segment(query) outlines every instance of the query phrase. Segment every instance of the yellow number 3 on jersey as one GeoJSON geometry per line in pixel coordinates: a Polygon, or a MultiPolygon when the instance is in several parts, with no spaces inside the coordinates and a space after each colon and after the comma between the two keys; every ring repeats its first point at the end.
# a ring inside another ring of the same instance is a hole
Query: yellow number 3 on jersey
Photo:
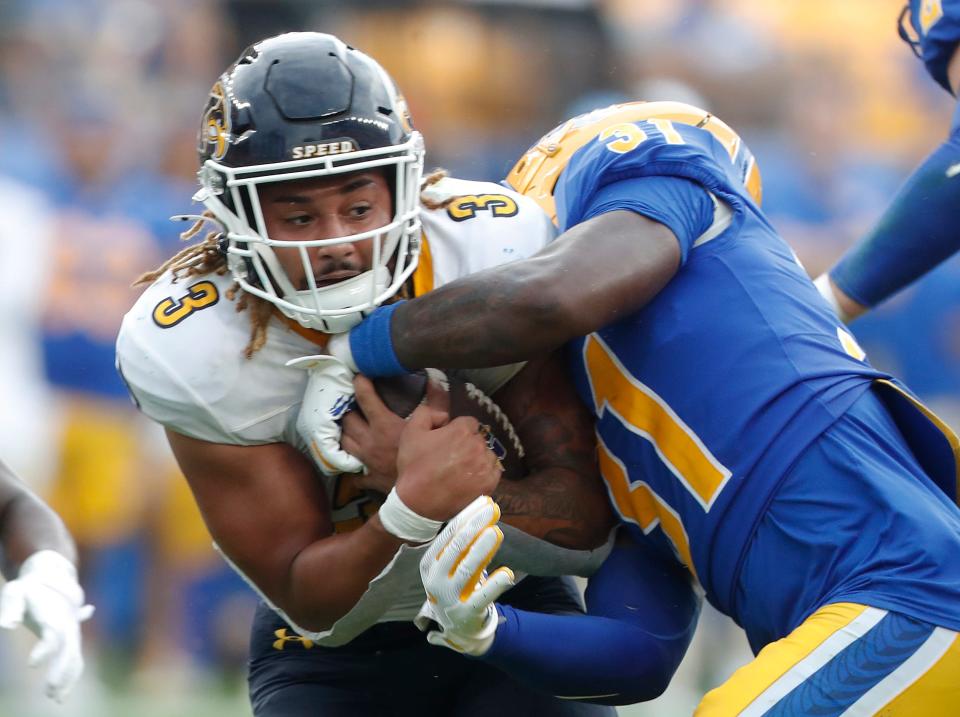
{"type": "Polygon", "coordinates": [[[478,211],[488,211],[495,217],[512,217],[518,213],[517,203],[510,197],[500,194],[485,194],[483,195],[469,195],[460,197],[451,202],[447,208],[448,215],[454,222],[461,222],[476,217],[478,211]]]}
{"type": "Polygon", "coordinates": [[[215,305],[219,299],[217,287],[211,281],[200,281],[188,287],[187,294],[177,299],[170,297],[165,298],[158,303],[153,311],[153,321],[161,328],[170,328],[178,324],[196,311],[215,305]]]}

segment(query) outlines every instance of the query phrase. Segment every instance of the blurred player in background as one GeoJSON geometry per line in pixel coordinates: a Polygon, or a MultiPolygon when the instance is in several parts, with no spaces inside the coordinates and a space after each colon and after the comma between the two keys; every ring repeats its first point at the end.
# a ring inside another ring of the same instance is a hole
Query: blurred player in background
{"type": "MultiPolygon", "coordinates": [[[[960,246],[956,224],[960,201],[960,105],[958,105],[946,140],[914,171],[872,231],[847,252],[831,270],[817,278],[816,284],[821,293],[834,307],[843,321],[850,321],[901,289],[955,253],[960,246]]],[[[922,60],[931,77],[954,97],[960,89],[960,59],[956,51],[960,37],[960,0],[911,0],[900,16],[900,34],[922,60]],[[905,25],[908,20],[917,39],[912,38],[905,25]]]]}
{"type": "Polygon", "coordinates": [[[33,487],[48,484],[53,461],[50,451],[37,451],[35,446],[48,446],[52,443],[55,423],[49,386],[44,382],[38,340],[41,308],[37,298],[45,293],[48,285],[52,228],[50,204],[41,193],[18,181],[0,175],[0,213],[4,218],[0,231],[0,302],[4,308],[0,320],[0,393],[8,409],[0,411],[0,453],[15,473],[32,476],[33,487]],[[30,237],[30,242],[22,241],[22,237],[30,237]]]}
{"type": "Polygon", "coordinates": [[[50,697],[61,703],[83,673],[84,664],[82,653],[80,623],[93,615],[93,606],[84,604],[84,592],[77,581],[75,544],[59,517],[18,479],[4,463],[0,462],[0,552],[2,573],[9,581],[0,588],[0,628],[13,629],[23,624],[36,634],[40,640],[30,653],[29,664],[35,667],[46,663],[45,692],[50,697]]]}
{"type": "MultiPolygon", "coordinates": [[[[957,438],[888,375],[871,367],[759,208],[760,180],[751,153],[733,130],[708,113],[678,102],[619,104],[582,115],[558,126],[522,157],[508,176],[507,184],[541,204],[564,233],[534,257],[452,282],[423,297],[379,308],[348,333],[331,338],[330,352],[369,376],[391,375],[425,365],[482,366],[512,362],[566,345],[581,397],[596,413],[600,465],[625,536],[587,588],[588,617],[531,615],[511,608],[492,609],[491,601],[511,580],[503,571],[484,581],[482,570],[497,547],[496,508],[483,502],[449,524],[424,560],[425,615],[439,624],[430,641],[474,654],[554,694],[622,703],[648,699],[668,680],[694,611],[694,582],[714,605],[742,626],[757,657],[703,699],[697,715],[822,714],[947,715],[960,699],[960,511],[957,507],[957,438]]],[[[460,479],[455,472],[444,476],[444,487],[460,479]]]]}
{"type": "MultiPolygon", "coordinates": [[[[400,485],[431,479],[394,458],[397,485],[382,506],[337,467],[360,468],[346,453],[313,465],[320,436],[297,431],[302,401],[308,410],[345,412],[310,388],[317,366],[334,369],[348,385],[352,374],[330,357],[310,356],[306,371],[288,362],[323,349],[331,333],[348,330],[368,311],[402,292],[417,296],[458,276],[534,253],[552,240],[556,232],[535,202],[493,183],[456,181],[436,173],[422,182],[423,146],[392,81],[376,62],[330,35],[291,32],[249,47],[215,84],[201,122],[199,194],[208,211],[188,236],[210,219],[219,229],[143,277],[152,283],[125,318],[117,343],[117,365],[140,409],[167,428],[167,436],[219,549],[266,599],[252,627],[250,686],[254,712],[259,715],[477,714],[494,709],[503,714],[609,715],[606,708],[565,702],[522,686],[489,666],[429,646],[411,622],[424,597],[417,567],[426,541],[481,488],[492,489],[499,474],[491,452],[468,419],[449,422],[421,408],[406,428],[424,436],[435,426],[434,448],[452,465],[466,461],[477,482],[459,499],[406,488],[421,499],[408,507],[399,497],[400,485]],[[432,515],[430,525],[410,525],[411,510],[432,515]],[[437,513],[430,504],[449,501],[456,507],[437,513]]],[[[593,461],[591,421],[568,385],[543,382],[527,400],[533,430],[520,437],[532,447],[548,444],[553,463],[521,482],[534,495],[509,502],[515,510],[506,518],[531,531],[564,528],[571,559],[583,569],[606,538],[608,508],[593,461]],[[546,517],[536,487],[548,480],[564,511],[546,517]],[[567,432],[558,447],[554,428],[567,432]],[[549,396],[549,411],[536,403],[549,396]]],[[[504,598],[531,610],[577,613],[583,610],[570,580],[530,577],[504,598]]],[[[469,375],[485,391],[508,390],[528,372],[518,365],[469,375]]]]}

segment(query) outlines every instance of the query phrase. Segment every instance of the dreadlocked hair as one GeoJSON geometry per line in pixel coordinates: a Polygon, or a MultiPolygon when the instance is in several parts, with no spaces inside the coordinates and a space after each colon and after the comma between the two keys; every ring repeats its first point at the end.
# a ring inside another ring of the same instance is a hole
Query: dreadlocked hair
{"type": "MultiPolygon", "coordinates": [[[[155,269],[141,274],[132,285],[137,286],[152,283],[168,271],[172,271],[175,283],[178,279],[211,274],[223,275],[228,272],[226,257],[220,246],[221,232],[211,231],[198,243],[184,248],[155,269]]],[[[236,301],[236,312],[248,311],[250,330],[250,338],[243,352],[247,359],[252,358],[266,344],[268,324],[275,311],[273,304],[259,297],[244,292],[238,283],[234,282],[226,293],[227,300],[236,301]]],[[[181,240],[188,241],[197,236],[208,218],[215,220],[214,214],[208,210],[203,212],[202,217],[180,235],[181,240]]],[[[423,178],[420,189],[422,193],[449,175],[444,169],[435,169],[423,178]]],[[[446,208],[454,198],[436,199],[424,193],[421,197],[421,204],[427,209],[433,210],[446,208]]]]}
{"type": "MultiPolygon", "coordinates": [[[[206,275],[212,273],[223,275],[228,271],[225,255],[221,252],[218,242],[222,235],[220,232],[210,231],[200,243],[184,248],[155,269],[141,274],[132,285],[137,286],[152,283],[167,271],[172,269],[175,279],[186,277],[206,275]]],[[[180,234],[181,240],[188,241],[198,235],[206,219],[214,219],[213,213],[208,210],[203,213],[204,219],[199,219],[188,229],[180,234]]]]}
{"type": "Polygon", "coordinates": [[[451,196],[441,200],[431,197],[425,191],[448,176],[447,170],[438,168],[431,171],[423,180],[420,187],[421,193],[420,201],[423,207],[429,210],[445,209],[455,198],[451,196]]]}
{"type": "MultiPolygon", "coordinates": [[[[207,233],[201,242],[185,248],[171,257],[156,269],[144,273],[134,282],[134,286],[152,283],[169,270],[173,273],[174,282],[181,278],[214,274],[223,275],[228,272],[226,257],[220,247],[221,232],[212,231],[207,233]]],[[[267,327],[273,312],[273,306],[270,302],[242,291],[238,283],[234,282],[225,294],[230,301],[236,300],[236,308],[238,312],[249,309],[250,338],[243,352],[245,357],[249,359],[265,345],[267,337],[267,327]]],[[[199,219],[179,237],[184,241],[188,241],[198,235],[206,219],[214,219],[213,213],[208,210],[203,213],[204,219],[199,219]]]]}
{"type": "Polygon", "coordinates": [[[265,345],[267,338],[267,329],[270,319],[274,312],[274,305],[259,297],[243,292],[238,284],[234,283],[232,287],[226,293],[228,299],[232,301],[236,299],[236,311],[240,312],[249,309],[250,338],[244,350],[244,355],[248,360],[265,345]]]}

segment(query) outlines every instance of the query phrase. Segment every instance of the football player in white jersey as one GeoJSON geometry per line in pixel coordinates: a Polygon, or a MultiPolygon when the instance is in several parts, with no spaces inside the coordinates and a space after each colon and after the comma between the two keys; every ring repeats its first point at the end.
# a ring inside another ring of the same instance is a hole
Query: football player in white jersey
{"type": "Polygon", "coordinates": [[[93,607],[84,603],[84,592],[77,581],[75,545],[62,521],[48,506],[26,487],[4,463],[0,462],[0,551],[3,575],[10,580],[0,587],[0,628],[12,629],[24,624],[40,638],[28,657],[30,666],[46,665],[45,694],[61,703],[83,673],[84,663],[81,650],[80,623],[92,616],[93,607]]]}
{"type": "MultiPolygon", "coordinates": [[[[381,507],[366,489],[372,479],[340,472],[363,466],[345,453],[335,464],[317,460],[323,436],[301,435],[297,420],[302,411],[346,412],[347,405],[324,405],[325,395],[308,389],[312,367],[330,368],[331,358],[321,355],[329,334],[348,330],[373,308],[400,295],[415,296],[466,274],[533,254],[555,237],[551,222],[533,201],[493,183],[458,181],[436,173],[422,180],[423,144],[391,79],[375,61],[331,36],[317,33],[290,33],[256,43],[215,83],[201,123],[199,200],[207,209],[187,235],[197,234],[208,220],[216,229],[141,279],[152,282],[125,318],[117,342],[117,365],[140,409],[162,425],[219,550],[266,600],[253,625],[249,682],[255,715],[467,715],[494,708],[501,714],[608,715],[607,708],[565,702],[524,688],[505,675],[456,654],[429,646],[411,622],[424,599],[417,566],[426,544],[453,513],[439,512],[417,483],[432,479],[398,455],[393,488],[381,507]]],[[[549,360],[472,372],[465,377],[523,415],[512,415],[528,453],[538,456],[521,490],[504,480],[494,493],[505,507],[505,522],[523,528],[507,534],[505,559],[543,576],[589,571],[603,560],[612,519],[595,467],[592,424],[567,381],[552,379],[562,364],[549,360]]],[[[500,469],[470,417],[453,419],[422,405],[402,428],[474,473],[478,485],[494,488],[500,469]]],[[[529,577],[504,596],[532,610],[567,612],[582,610],[569,578],[529,577]]],[[[367,393],[368,418],[378,408],[367,393]]]]}

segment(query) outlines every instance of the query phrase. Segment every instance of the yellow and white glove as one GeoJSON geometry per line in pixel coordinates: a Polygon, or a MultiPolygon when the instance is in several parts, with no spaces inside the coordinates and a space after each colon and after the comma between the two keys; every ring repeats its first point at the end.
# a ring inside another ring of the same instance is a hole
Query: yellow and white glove
{"type": "Polygon", "coordinates": [[[318,468],[326,475],[361,472],[364,468],[362,462],[342,449],[340,444],[342,430],[340,420],[353,406],[355,393],[353,384],[354,372],[338,359],[328,355],[313,355],[290,360],[286,366],[306,370],[309,377],[297,423],[297,430],[307,445],[318,468]]]}
{"type": "Polygon", "coordinates": [[[508,567],[500,567],[488,576],[486,570],[503,540],[503,533],[497,525],[500,515],[499,506],[489,497],[481,496],[455,516],[439,534],[421,560],[420,568],[427,599],[414,622],[422,630],[426,630],[432,620],[442,629],[430,631],[427,635],[428,642],[474,656],[486,654],[493,642],[499,619],[494,603],[501,594],[514,585],[514,574],[508,567]]]}
{"type": "Polygon", "coordinates": [[[60,703],[80,677],[84,668],[81,646],[80,624],[92,616],[95,607],[84,603],[84,592],[77,581],[76,568],[66,557],[52,550],[42,550],[33,554],[22,564],[17,577],[0,588],[0,628],[13,629],[24,623],[41,639],[30,653],[28,664],[33,668],[49,660],[45,681],[45,694],[60,703]]]}

